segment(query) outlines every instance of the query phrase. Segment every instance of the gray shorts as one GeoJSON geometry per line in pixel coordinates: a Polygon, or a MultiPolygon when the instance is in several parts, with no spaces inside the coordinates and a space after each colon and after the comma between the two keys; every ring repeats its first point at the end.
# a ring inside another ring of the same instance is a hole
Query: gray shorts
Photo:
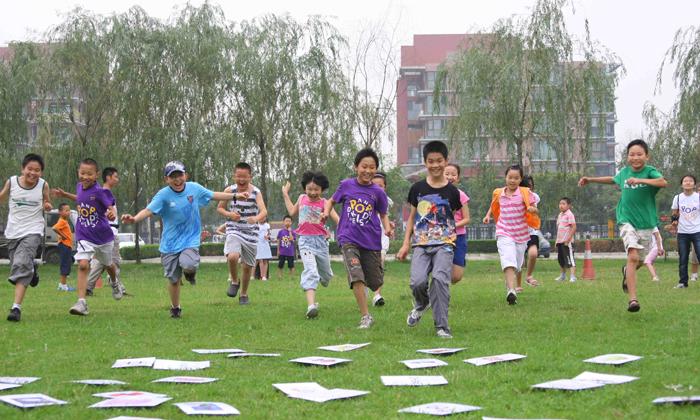
{"type": "Polygon", "coordinates": [[[375,291],[383,285],[383,279],[384,271],[381,260],[381,251],[374,251],[361,248],[353,244],[343,244],[342,251],[345,267],[348,274],[348,283],[351,289],[354,282],[361,282],[367,287],[373,291],[375,291]]]}
{"type": "Polygon", "coordinates": [[[224,255],[227,256],[231,253],[235,253],[240,255],[240,258],[243,263],[251,267],[255,267],[256,263],[257,243],[250,242],[246,241],[235,235],[227,235],[224,247],[224,255]]]}
{"type": "Polygon", "coordinates": [[[13,239],[8,239],[8,251],[11,268],[9,279],[12,284],[20,283],[25,286],[29,285],[34,274],[34,259],[42,242],[41,235],[36,234],[32,234],[21,238],[13,239]]]}
{"type": "Polygon", "coordinates": [[[199,250],[196,248],[187,248],[177,253],[161,253],[161,260],[164,270],[164,276],[173,284],[178,283],[182,276],[183,271],[194,272],[197,270],[200,260],[199,250]]]}

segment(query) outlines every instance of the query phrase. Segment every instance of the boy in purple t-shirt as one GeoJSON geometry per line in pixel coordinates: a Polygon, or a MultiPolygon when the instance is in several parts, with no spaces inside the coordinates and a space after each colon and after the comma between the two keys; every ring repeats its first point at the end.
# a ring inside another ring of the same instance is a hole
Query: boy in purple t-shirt
{"type": "Polygon", "coordinates": [[[292,223],[292,219],[290,215],[285,215],[283,219],[284,228],[279,231],[277,235],[278,245],[278,265],[279,277],[282,278],[284,265],[286,261],[291,276],[294,275],[295,252],[296,233],[294,233],[291,227],[292,223]]]}
{"type": "Polygon", "coordinates": [[[364,329],[370,328],[374,321],[368,311],[367,299],[365,287],[375,291],[383,285],[383,268],[381,263],[382,235],[382,225],[387,236],[391,236],[393,231],[387,216],[388,198],[383,189],[372,182],[379,165],[378,156],[371,148],[359,150],[354,160],[354,168],[357,176],[342,181],[331,199],[327,200],[322,217],[322,222],[327,219],[335,203],[343,203],[335,239],[340,244],[348,276],[348,281],[352,289],[362,316],[359,328],[364,329]],[[379,214],[379,218],[375,217],[375,213],[379,214]]]}
{"type": "Polygon", "coordinates": [[[115,201],[110,190],[102,188],[97,182],[98,166],[95,160],[88,158],[81,161],[78,171],[78,177],[79,181],[76,188],[76,198],[78,217],[75,229],[77,252],[74,257],[79,266],[77,278],[78,300],[70,309],[70,314],[77,315],[88,315],[88,309],[86,299],[87,280],[92,258],[96,258],[106,269],[113,283],[116,281],[116,273],[112,258],[114,234],[108,221],[115,219],[116,213],[113,205],[115,201]]]}

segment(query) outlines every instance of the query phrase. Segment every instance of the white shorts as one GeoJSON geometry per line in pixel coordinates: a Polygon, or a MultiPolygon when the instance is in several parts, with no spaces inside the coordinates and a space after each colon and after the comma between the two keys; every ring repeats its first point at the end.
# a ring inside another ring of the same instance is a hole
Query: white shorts
{"type": "Polygon", "coordinates": [[[85,260],[90,261],[93,257],[103,265],[108,266],[112,265],[112,256],[114,243],[111,241],[107,243],[98,245],[85,240],[80,240],[77,244],[77,251],[74,257],[76,261],[85,260]]]}
{"type": "Polygon", "coordinates": [[[497,247],[500,259],[502,270],[504,270],[509,267],[515,268],[515,270],[519,272],[521,270],[524,260],[525,251],[527,250],[527,242],[523,243],[516,243],[512,238],[504,236],[497,236],[497,247]]]}
{"type": "Polygon", "coordinates": [[[224,246],[224,255],[227,256],[231,253],[236,253],[240,255],[240,259],[245,264],[251,267],[255,267],[256,263],[257,244],[255,243],[248,242],[235,235],[228,234],[224,246]]]}
{"type": "Polygon", "coordinates": [[[653,234],[653,229],[636,229],[631,224],[625,223],[620,226],[619,230],[620,236],[623,241],[624,246],[627,253],[629,252],[629,249],[637,249],[638,251],[640,261],[644,261],[650,247],[653,234]]]}

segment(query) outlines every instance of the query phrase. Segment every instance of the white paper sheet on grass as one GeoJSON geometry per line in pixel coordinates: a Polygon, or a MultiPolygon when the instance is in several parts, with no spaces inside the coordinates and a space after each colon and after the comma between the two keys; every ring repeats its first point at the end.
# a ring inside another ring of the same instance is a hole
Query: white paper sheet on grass
{"type": "Polygon", "coordinates": [[[528,357],[520,354],[509,353],[497,355],[482,357],[472,358],[464,360],[464,362],[477,366],[481,366],[496,363],[518,360],[528,357]]]}
{"type": "Polygon", "coordinates": [[[603,383],[592,381],[582,381],[570,379],[561,379],[559,380],[550,381],[538,384],[532,386],[532,388],[543,389],[552,389],[561,390],[576,391],[602,387],[606,385],[603,383]]]}
{"type": "Polygon", "coordinates": [[[422,386],[445,385],[449,382],[442,376],[426,376],[404,375],[399,376],[381,376],[382,383],[386,386],[422,386]]]}
{"type": "Polygon", "coordinates": [[[186,415],[240,415],[240,412],[234,407],[228,404],[217,402],[185,402],[173,404],[181,409],[186,415]]]}
{"type": "Polygon", "coordinates": [[[113,368],[143,367],[151,367],[157,359],[154,357],[147,357],[143,358],[138,358],[120,359],[116,360],[112,367],[113,368]]]}
{"type": "Polygon", "coordinates": [[[123,416],[119,416],[117,417],[113,417],[106,420],[164,420],[160,418],[141,417],[123,416]]]}
{"type": "Polygon", "coordinates": [[[22,386],[22,384],[16,384],[4,383],[0,383],[0,391],[10,389],[18,388],[22,386]]]}
{"type": "Polygon", "coordinates": [[[432,349],[423,349],[417,350],[417,352],[426,354],[437,355],[449,355],[454,354],[463,350],[465,350],[465,348],[434,348],[432,349]]]}
{"type": "Polygon", "coordinates": [[[89,406],[89,408],[119,408],[134,407],[132,408],[141,407],[154,407],[173,399],[169,397],[161,397],[143,396],[141,397],[132,397],[112,398],[106,399],[98,403],[89,406]]]}
{"type": "Polygon", "coordinates": [[[445,366],[449,364],[441,360],[437,359],[426,358],[428,359],[422,359],[404,360],[400,362],[407,366],[407,367],[411,369],[431,368],[445,366]]]}
{"type": "Polygon", "coordinates": [[[236,353],[230,354],[226,357],[233,358],[254,357],[278,357],[282,355],[278,353],[249,353],[245,352],[247,353],[236,353]]]}
{"type": "Polygon", "coordinates": [[[620,365],[641,359],[643,357],[634,355],[624,354],[606,354],[584,360],[584,362],[594,363],[599,364],[616,365],[620,365]]]}
{"type": "Polygon", "coordinates": [[[539,418],[534,419],[532,418],[499,418],[483,416],[481,420],[563,420],[561,419],[539,418]]]}
{"type": "Polygon", "coordinates": [[[197,384],[210,383],[219,380],[218,378],[199,377],[187,376],[174,376],[158,379],[151,382],[156,383],[170,383],[193,384],[197,384]]]}
{"type": "Polygon", "coordinates": [[[228,354],[235,353],[245,353],[246,351],[241,349],[231,348],[227,349],[192,349],[192,351],[198,354],[220,354],[224,353],[228,354]]]}
{"type": "Polygon", "coordinates": [[[117,380],[103,379],[85,379],[83,380],[75,380],[71,382],[81,384],[98,386],[119,385],[125,385],[129,383],[117,380]]]}
{"type": "Polygon", "coordinates": [[[344,363],[347,363],[353,361],[349,359],[335,358],[314,356],[309,357],[305,357],[288,360],[291,362],[310,365],[328,366],[332,366],[344,363]]]}
{"type": "Polygon", "coordinates": [[[41,379],[40,377],[0,377],[0,383],[9,384],[16,384],[21,385],[31,383],[41,379]]]}
{"type": "Polygon", "coordinates": [[[663,397],[657,398],[652,401],[653,404],[673,404],[678,405],[689,404],[693,405],[700,404],[700,396],[672,396],[670,397],[663,397]]]}
{"type": "Polygon", "coordinates": [[[160,359],[156,359],[153,364],[152,368],[156,370],[198,370],[205,369],[210,367],[210,361],[184,361],[176,360],[160,359]]]}
{"type": "Polygon", "coordinates": [[[103,393],[91,394],[95,397],[113,399],[117,398],[138,397],[144,397],[161,398],[168,397],[168,395],[164,394],[153,393],[144,391],[139,391],[128,390],[124,391],[105,392],[103,393]]]}
{"type": "Polygon", "coordinates": [[[308,383],[289,383],[273,384],[273,386],[284,393],[291,398],[302,399],[315,402],[323,403],[331,400],[351,398],[368,394],[368,391],[353,390],[336,388],[337,389],[327,389],[319,384],[314,382],[308,383]]]}
{"type": "Polygon", "coordinates": [[[584,372],[573,378],[573,380],[586,381],[592,381],[601,383],[606,384],[621,384],[640,379],[638,377],[622,375],[606,374],[584,371],[584,372]]]}
{"type": "Polygon", "coordinates": [[[445,416],[460,413],[481,410],[481,407],[453,403],[437,402],[404,408],[397,411],[400,413],[405,413],[426,414],[440,416],[445,416]]]}
{"type": "Polygon", "coordinates": [[[22,394],[4,395],[0,396],[0,401],[4,402],[10,405],[21,408],[31,408],[52,405],[62,405],[67,404],[67,402],[53,398],[47,395],[38,393],[34,393],[30,394],[22,394]]]}
{"type": "Polygon", "coordinates": [[[335,345],[318,347],[318,349],[336,352],[345,352],[355,350],[367,346],[372,343],[368,342],[367,343],[353,344],[348,343],[348,344],[335,345]]]}

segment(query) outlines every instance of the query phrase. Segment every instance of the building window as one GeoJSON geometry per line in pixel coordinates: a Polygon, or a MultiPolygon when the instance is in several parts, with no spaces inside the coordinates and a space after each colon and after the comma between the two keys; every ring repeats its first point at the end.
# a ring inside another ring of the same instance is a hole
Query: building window
{"type": "Polygon", "coordinates": [[[417,93],[418,88],[417,87],[415,84],[409,84],[407,87],[407,93],[409,97],[415,97],[417,93]]]}
{"type": "Polygon", "coordinates": [[[556,160],[556,153],[554,149],[546,141],[542,140],[534,140],[533,147],[533,160],[543,160],[547,161],[556,160]]]}
{"type": "Polygon", "coordinates": [[[606,123],[606,129],[605,133],[606,137],[614,137],[615,135],[615,123],[611,121],[610,121],[606,123]]]}
{"type": "Polygon", "coordinates": [[[415,101],[408,101],[407,105],[408,111],[408,120],[417,120],[419,115],[422,111],[422,104],[419,103],[415,101]]]}
{"type": "Polygon", "coordinates": [[[433,90],[435,86],[435,84],[436,72],[432,71],[430,72],[426,72],[426,80],[425,89],[429,90],[433,90]]]}
{"type": "Polygon", "coordinates": [[[425,137],[429,139],[442,139],[446,138],[445,132],[447,120],[437,119],[435,120],[431,120],[427,121],[426,126],[426,130],[425,137]]]}

